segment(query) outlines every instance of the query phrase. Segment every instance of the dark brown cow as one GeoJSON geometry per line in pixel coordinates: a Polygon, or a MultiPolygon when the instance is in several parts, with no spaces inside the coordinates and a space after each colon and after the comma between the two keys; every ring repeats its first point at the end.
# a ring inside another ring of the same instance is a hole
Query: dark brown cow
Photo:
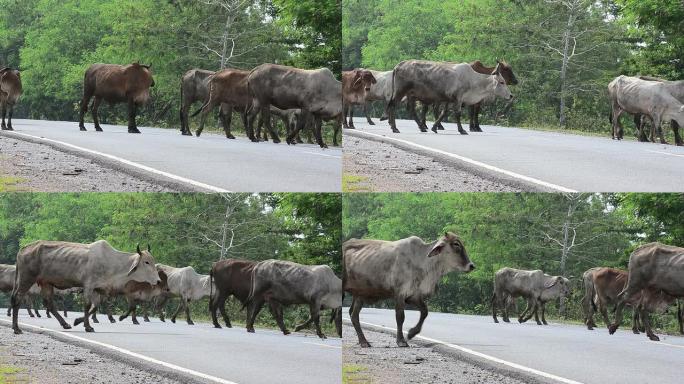
{"type": "MultiPolygon", "coordinates": [[[[181,107],[180,111],[181,129],[182,135],[192,136],[189,126],[189,111],[192,104],[198,101],[205,103],[209,97],[209,78],[216,72],[202,69],[191,69],[184,74],[181,80],[181,107]]],[[[230,120],[232,116],[226,114],[226,110],[227,106],[222,104],[219,113],[220,119],[224,129],[227,138],[231,139],[235,139],[230,130],[230,120]]]]}
{"type": "Polygon", "coordinates": [[[371,72],[364,69],[361,68],[350,71],[342,71],[342,86],[343,108],[343,128],[354,129],[353,116],[353,109],[354,105],[366,104],[366,97],[370,91],[372,85],[377,83],[377,81],[371,72]],[[349,122],[347,122],[347,115],[349,118],[349,122]]]}
{"type": "Polygon", "coordinates": [[[84,93],[81,102],[79,120],[79,127],[81,131],[86,131],[84,123],[84,115],[87,111],[90,99],[94,97],[92,108],[92,115],[96,131],[103,131],[99,123],[97,111],[100,104],[103,100],[111,104],[118,103],[127,103],[128,109],[128,133],[139,133],[135,119],[138,108],[147,103],[150,97],[150,87],[155,86],[150,66],[137,63],[127,65],[105,64],[92,64],[85,73],[84,82],[84,93]]]}
{"type": "MultiPolygon", "coordinates": [[[[201,113],[200,124],[196,132],[196,136],[200,136],[206,120],[207,114],[216,106],[220,104],[226,119],[226,134],[228,138],[234,138],[230,132],[231,117],[234,110],[242,113],[243,122],[250,140],[257,142],[259,138],[255,138],[254,134],[248,127],[245,112],[251,101],[248,91],[247,84],[247,77],[250,72],[236,69],[225,69],[216,73],[209,78],[209,96],[202,108],[193,114],[192,117],[201,113]]],[[[274,137],[274,142],[277,142],[274,137]]]]}
{"type": "MultiPolygon", "coordinates": [[[[500,74],[504,79],[507,85],[517,85],[518,81],[510,65],[505,60],[499,61],[497,59],[497,65],[499,65],[500,74]]],[[[470,115],[469,131],[474,132],[483,132],[479,124],[479,115],[482,103],[478,103],[473,105],[469,106],[469,117],[470,115]]],[[[471,67],[477,72],[483,74],[490,74],[498,67],[486,67],[481,61],[477,60],[470,63],[471,67]]],[[[434,105],[434,114],[437,119],[442,112],[441,109],[442,104],[438,103],[434,105]]],[[[421,119],[424,125],[426,122],[426,115],[430,105],[425,105],[423,106],[421,119]]],[[[445,130],[441,123],[437,125],[437,130],[445,130]]],[[[447,113],[448,104],[444,104],[444,113],[447,113]]],[[[509,101],[506,108],[511,105],[509,101]]],[[[460,120],[460,115],[458,119],[460,120]]]]}
{"type": "Polygon", "coordinates": [[[0,69],[0,107],[2,111],[2,117],[1,130],[13,130],[12,123],[13,110],[15,105],[22,93],[22,85],[19,70],[5,67],[0,69]],[[6,124],[5,120],[8,108],[9,110],[9,116],[6,124]]]}
{"type": "MultiPolygon", "coordinates": [[[[212,288],[216,286],[216,294],[210,293],[209,308],[212,317],[212,321],[215,328],[221,328],[217,318],[216,310],[219,310],[227,327],[232,328],[230,320],[225,310],[225,302],[232,294],[244,307],[247,303],[252,285],[252,277],[254,268],[257,262],[249,260],[233,259],[226,259],[214,263],[210,272],[210,278],[213,282],[212,288]]],[[[282,306],[273,301],[269,301],[269,307],[281,330],[286,335],[290,333],[285,327],[281,316],[276,315],[280,312],[282,315],[282,306]]],[[[265,299],[262,297],[256,297],[252,299],[259,310],[263,306],[265,299]]],[[[247,332],[254,332],[253,326],[247,326],[247,332]]]]}

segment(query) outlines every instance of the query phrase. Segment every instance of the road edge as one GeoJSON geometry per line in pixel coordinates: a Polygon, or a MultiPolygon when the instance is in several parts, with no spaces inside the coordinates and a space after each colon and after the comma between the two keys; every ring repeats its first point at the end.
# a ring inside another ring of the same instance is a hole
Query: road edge
{"type": "MultiPolygon", "coordinates": [[[[59,333],[38,327],[20,323],[23,325],[22,331],[45,335],[58,341],[80,347],[102,356],[133,367],[136,369],[142,370],[183,383],[190,383],[203,384],[214,383],[213,381],[203,380],[194,375],[188,374],[150,362],[144,361],[114,350],[94,344],[78,340],[70,337],[64,336],[59,333]]],[[[0,326],[7,328],[10,332],[12,328],[11,321],[4,319],[0,319],[0,326]]]]}
{"type": "Polygon", "coordinates": [[[490,181],[503,184],[527,192],[558,192],[560,191],[552,188],[545,188],[537,184],[519,179],[499,172],[489,171],[481,167],[465,161],[433,151],[418,148],[414,145],[410,145],[386,136],[379,137],[374,134],[370,134],[356,129],[344,129],[343,132],[346,135],[388,144],[405,151],[433,158],[440,162],[449,166],[455,167],[490,181]]]}
{"type": "MultiPolygon", "coordinates": [[[[158,175],[144,171],[136,167],[125,164],[119,161],[104,158],[88,152],[75,149],[57,142],[40,138],[34,136],[11,131],[0,131],[0,137],[25,141],[30,143],[49,146],[54,149],[71,155],[90,160],[99,165],[114,171],[121,172],[129,176],[179,192],[203,192],[207,193],[212,191],[158,175]]],[[[117,191],[108,191],[112,193],[117,191]]]]}
{"type": "MultiPolygon", "coordinates": [[[[520,370],[463,352],[450,347],[442,343],[420,339],[420,335],[410,341],[410,343],[418,344],[423,347],[431,348],[439,353],[476,366],[482,369],[491,371],[501,375],[522,381],[529,384],[555,384],[559,382],[551,380],[532,373],[525,372],[520,370]]],[[[396,333],[392,330],[382,327],[367,324],[362,322],[361,327],[374,332],[380,332],[394,336],[396,333]]],[[[352,326],[351,321],[347,319],[342,319],[346,324],[352,326]]]]}

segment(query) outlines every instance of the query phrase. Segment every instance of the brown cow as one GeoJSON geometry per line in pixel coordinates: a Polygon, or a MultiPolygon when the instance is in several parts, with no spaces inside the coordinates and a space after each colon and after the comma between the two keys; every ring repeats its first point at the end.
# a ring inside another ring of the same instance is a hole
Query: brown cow
{"type": "MultiPolygon", "coordinates": [[[[190,130],[188,118],[191,105],[197,101],[204,103],[208,100],[209,94],[209,79],[216,72],[202,69],[191,69],[186,72],[181,79],[181,107],[180,111],[181,129],[182,135],[191,136],[192,134],[190,130]]],[[[230,130],[230,120],[232,116],[226,114],[225,110],[227,106],[222,104],[219,112],[219,116],[224,129],[227,139],[235,139],[230,130]]]]}
{"type": "MultiPolygon", "coordinates": [[[[628,273],[623,270],[613,268],[601,267],[588,269],[584,274],[585,295],[583,299],[583,309],[585,313],[585,323],[588,329],[592,330],[596,325],[592,318],[594,313],[598,308],[607,327],[610,325],[608,314],[608,307],[615,305],[618,294],[623,290],[627,282],[628,273]]],[[[632,321],[632,329],[635,334],[639,334],[639,329],[642,329],[639,323],[638,310],[635,308],[633,312],[632,321]]],[[[639,302],[642,294],[638,294],[629,304],[631,307],[635,303],[639,302]]]]}
{"type": "Polygon", "coordinates": [[[84,93],[81,102],[79,121],[79,127],[81,131],[86,131],[84,123],[84,115],[87,111],[89,101],[93,96],[92,114],[96,131],[103,131],[99,123],[97,111],[102,100],[112,104],[125,102],[128,106],[128,133],[140,133],[137,127],[135,119],[138,107],[147,103],[150,97],[150,88],[155,85],[149,65],[142,65],[136,62],[128,65],[104,64],[92,64],[85,73],[84,82],[84,93]]]}
{"type": "MultiPolygon", "coordinates": [[[[215,328],[221,328],[217,318],[216,310],[220,310],[224,321],[228,328],[232,327],[230,320],[225,310],[225,302],[232,294],[244,307],[249,297],[252,284],[252,277],[254,268],[258,262],[249,260],[233,259],[226,259],[214,263],[210,272],[210,278],[213,282],[210,287],[216,287],[216,295],[210,293],[209,308],[212,317],[212,321],[215,328]]],[[[276,320],[282,332],[286,335],[290,333],[285,327],[281,316],[276,315],[282,312],[282,307],[274,301],[268,301],[271,312],[276,320]]],[[[256,311],[260,310],[264,303],[265,299],[260,296],[253,298],[256,311]]],[[[254,328],[248,325],[247,332],[254,332],[254,328]]]]}
{"type": "Polygon", "coordinates": [[[13,130],[12,123],[12,119],[14,107],[22,92],[22,85],[19,70],[5,67],[0,69],[0,107],[2,111],[2,117],[1,130],[13,130]],[[5,122],[6,113],[9,108],[9,114],[7,124],[5,122]]]}
{"type": "Polygon", "coordinates": [[[147,283],[145,283],[130,281],[125,285],[123,293],[128,303],[128,308],[127,312],[120,316],[119,321],[124,320],[129,314],[131,316],[133,324],[139,325],[139,323],[136,317],[136,309],[138,304],[142,304],[145,302],[149,302],[159,296],[169,293],[168,278],[164,271],[158,271],[161,282],[153,286],[147,283]]]}
{"type": "MultiPolygon", "coordinates": [[[[196,136],[200,136],[205,123],[207,114],[216,106],[220,104],[222,112],[225,116],[226,120],[225,128],[227,137],[231,138],[230,130],[231,118],[233,110],[241,112],[244,126],[251,141],[258,142],[258,138],[254,138],[254,134],[249,128],[246,119],[245,111],[250,104],[251,98],[247,90],[247,77],[250,72],[237,69],[225,69],[216,73],[209,78],[209,97],[203,105],[201,109],[191,115],[194,116],[201,113],[200,124],[196,132],[196,136]]],[[[278,138],[274,138],[274,142],[279,142],[278,138]]]]}
{"type": "Polygon", "coordinates": [[[358,105],[365,104],[367,95],[370,91],[372,85],[377,83],[377,81],[371,72],[361,68],[350,71],[342,71],[342,86],[343,108],[343,128],[354,129],[353,116],[353,106],[358,105]],[[347,115],[349,115],[349,122],[347,122],[347,115]]]}

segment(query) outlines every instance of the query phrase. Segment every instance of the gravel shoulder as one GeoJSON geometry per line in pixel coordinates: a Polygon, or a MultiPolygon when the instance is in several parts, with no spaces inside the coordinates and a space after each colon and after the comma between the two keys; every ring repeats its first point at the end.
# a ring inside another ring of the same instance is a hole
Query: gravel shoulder
{"type": "Polygon", "coordinates": [[[343,179],[343,191],[348,192],[518,192],[520,188],[464,170],[435,158],[401,149],[389,143],[366,139],[346,134],[344,142],[343,165],[344,174],[343,179]]]}
{"type": "Polygon", "coordinates": [[[57,150],[50,146],[12,138],[0,135],[0,191],[81,192],[171,192],[175,190],[126,174],[126,173],[106,167],[90,159],[57,150]]]}
{"type": "Polygon", "coordinates": [[[3,369],[0,374],[0,381],[11,383],[35,383],[52,384],[81,383],[134,383],[179,384],[183,381],[176,381],[112,359],[99,354],[86,348],[62,342],[42,333],[26,332],[19,337],[12,334],[11,328],[5,327],[0,327],[0,365],[3,369]]]}
{"type": "Polygon", "coordinates": [[[409,341],[410,348],[401,348],[397,347],[394,336],[387,333],[374,331],[364,328],[364,333],[373,348],[360,348],[357,341],[355,330],[345,323],[343,330],[343,368],[344,372],[343,383],[378,383],[407,384],[411,383],[460,384],[492,383],[511,384],[522,384],[528,381],[507,376],[464,359],[457,354],[444,352],[440,346],[414,341],[409,341]]]}

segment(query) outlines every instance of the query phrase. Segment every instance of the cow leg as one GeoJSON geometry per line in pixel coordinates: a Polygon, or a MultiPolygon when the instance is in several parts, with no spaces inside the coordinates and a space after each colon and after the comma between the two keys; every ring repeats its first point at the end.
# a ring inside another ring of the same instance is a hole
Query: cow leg
{"type": "Polygon", "coordinates": [[[528,298],[527,306],[524,312],[520,315],[519,320],[520,323],[523,323],[529,320],[532,316],[536,314],[537,308],[537,300],[532,298],[528,298]]]}
{"type": "Polygon", "coordinates": [[[137,104],[132,100],[131,99],[128,103],[128,133],[140,133],[140,132],[137,127],[136,122],[137,104]]]}
{"type": "Polygon", "coordinates": [[[190,300],[188,299],[184,305],[186,317],[186,321],[188,325],[194,325],[194,323],[191,318],[190,311],[190,304],[189,306],[190,300]]]}
{"type": "Polygon", "coordinates": [[[176,322],[176,319],[178,315],[183,307],[185,303],[185,300],[181,297],[179,301],[178,307],[174,313],[171,318],[171,322],[174,323],[176,322]]]}
{"type": "Polygon", "coordinates": [[[313,321],[313,320],[310,316],[305,322],[301,324],[296,326],[294,331],[297,332],[298,332],[303,329],[304,329],[310,325],[313,321]]]}
{"type": "Polygon", "coordinates": [[[116,321],[112,314],[112,307],[113,305],[111,301],[108,301],[103,303],[108,319],[110,322],[111,323],[115,323],[116,321]]]}
{"type": "Polygon", "coordinates": [[[498,303],[497,296],[496,292],[494,292],[491,299],[492,314],[494,322],[496,323],[500,323],[499,322],[497,318],[497,305],[498,303]]]}
{"type": "Polygon", "coordinates": [[[31,299],[30,295],[29,294],[26,298],[24,303],[28,314],[31,318],[35,317],[35,316],[32,310],[31,299]]]}
{"type": "Polygon", "coordinates": [[[348,116],[350,112],[350,108],[349,104],[345,103],[343,103],[343,119],[342,124],[344,129],[349,129],[350,127],[348,121],[348,116]]]}
{"type": "MultiPolygon", "coordinates": [[[[423,103],[421,109],[420,116],[418,120],[420,121],[419,126],[421,130],[422,133],[423,129],[427,127],[427,112],[428,112],[431,105],[423,103]]],[[[414,105],[415,107],[415,103],[414,101],[414,105]]]]}
{"type": "MultiPolygon", "coordinates": [[[[448,103],[444,103],[444,110],[441,109],[441,103],[435,103],[433,111],[434,117],[437,119],[443,112],[441,111],[447,111],[448,109],[448,103]]],[[[443,127],[442,122],[445,122],[448,115],[448,113],[446,113],[437,127],[438,130],[445,130],[444,125],[443,127]]]]}
{"type": "MultiPolygon", "coordinates": [[[[503,296],[498,299],[500,300],[499,305],[502,305],[502,320],[507,323],[510,323],[509,312],[509,308],[512,300],[516,300],[515,299],[509,296],[503,296]]],[[[516,310],[517,312],[517,308],[515,308],[516,310]]]]}
{"type": "Polygon", "coordinates": [[[181,89],[182,101],[180,111],[181,135],[191,136],[192,135],[189,128],[189,120],[188,115],[191,103],[183,96],[183,93],[181,89]]]}
{"type": "MultiPolygon", "coordinates": [[[[98,307],[99,306],[91,305],[91,307],[87,313],[84,315],[90,317],[97,313],[98,307]]],[[[77,317],[74,321],[74,326],[76,326],[84,322],[84,317],[77,317]]]]}
{"type": "Polygon", "coordinates": [[[9,106],[8,119],[7,126],[7,130],[11,131],[13,130],[12,121],[14,106],[14,104],[10,104],[9,106]]]}
{"type": "Polygon", "coordinates": [[[533,312],[534,312],[534,317],[537,324],[538,325],[542,325],[542,324],[539,319],[539,308],[540,306],[538,302],[533,312]]]}
{"type": "Polygon", "coordinates": [[[102,132],[102,128],[100,126],[98,116],[98,109],[100,104],[102,100],[101,97],[95,96],[93,103],[92,109],[91,111],[94,123],[95,130],[99,132],[102,132]]]}
{"type": "Polygon", "coordinates": [[[278,134],[276,128],[275,130],[272,123],[270,109],[268,108],[264,108],[262,113],[263,115],[265,125],[269,132],[271,136],[273,144],[274,143],[280,143],[281,141],[278,134]]]}
{"type": "Polygon", "coordinates": [[[462,108],[462,104],[460,100],[457,100],[454,104],[454,114],[459,133],[463,135],[467,135],[468,134],[463,128],[461,122],[462,108]]]}
{"type": "Polygon", "coordinates": [[[97,317],[98,308],[96,306],[94,310],[92,313],[91,320],[95,323],[99,323],[99,321],[97,317]]]}
{"type": "Polygon", "coordinates": [[[632,332],[635,334],[640,334],[640,325],[639,310],[636,308],[633,309],[632,320],[632,332]]]}
{"type": "Polygon", "coordinates": [[[146,322],[150,322],[149,316],[149,304],[146,304],[141,306],[143,310],[142,314],[143,316],[143,321],[146,322]]]}
{"type": "Polygon", "coordinates": [[[620,122],[620,117],[623,111],[622,110],[617,103],[618,102],[613,102],[612,109],[612,113],[611,111],[612,117],[611,119],[612,123],[612,140],[618,140],[622,139],[621,135],[622,129],[620,122]]]}
{"type": "Polygon", "coordinates": [[[542,324],[544,325],[548,325],[548,324],[545,318],[545,302],[542,302],[541,305],[541,314],[542,324]]]}
{"type": "Polygon", "coordinates": [[[358,337],[359,343],[362,348],[367,348],[371,346],[365,337],[359,322],[359,315],[361,310],[363,306],[363,302],[358,298],[354,297],[350,309],[350,315],[351,321],[356,332],[358,337]]]}
{"type": "Polygon", "coordinates": [[[322,148],[328,148],[328,147],[324,142],[322,136],[322,121],[321,117],[316,115],[315,117],[314,115],[314,134],[317,144],[322,148]]]}
{"type": "Polygon", "coordinates": [[[220,311],[225,324],[226,324],[226,327],[231,328],[232,328],[232,324],[231,323],[225,307],[226,298],[225,298],[219,302],[219,306],[218,308],[220,311]]]}
{"type": "Polygon", "coordinates": [[[404,310],[405,306],[405,302],[403,298],[395,298],[395,316],[397,327],[396,342],[399,347],[409,347],[404,337],[403,332],[403,325],[405,318],[405,314],[404,310]]]}
{"type": "Polygon", "coordinates": [[[26,279],[22,280],[17,276],[15,279],[15,285],[13,289],[11,298],[12,318],[12,324],[13,330],[15,334],[22,334],[22,332],[18,325],[18,314],[20,306],[32,285],[33,285],[34,281],[30,281],[33,279],[26,279]]]}
{"type": "Polygon", "coordinates": [[[416,100],[412,98],[407,99],[407,109],[409,113],[413,118],[421,132],[427,132],[428,128],[422,119],[426,113],[427,107],[424,103],[421,113],[421,116],[419,117],[416,111],[416,100]]]}
{"type": "Polygon", "coordinates": [[[437,119],[433,125],[432,130],[435,133],[437,133],[437,130],[441,128],[438,127],[442,127],[441,129],[443,129],[442,125],[441,123],[448,113],[448,104],[446,104],[444,109],[439,115],[437,119]]]}
{"type": "Polygon", "coordinates": [[[649,313],[643,306],[639,306],[640,308],[639,312],[639,316],[645,328],[647,337],[651,340],[654,341],[660,341],[659,337],[654,333],[651,326],[649,313]]]}
{"type": "Polygon", "coordinates": [[[1,109],[2,117],[2,121],[0,127],[0,129],[5,130],[7,129],[6,122],[5,124],[6,110],[6,103],[2,103],[1,109]]]}
{"type": "Polygon", "coordinates": [[[259,298],[252,301],[249,306],[247,312],[247,317],[246,326],[247,332],[251,333],[255,333],[254,326],[254,322],[264,303],[264,298],[259,298]]]}
{"type": "Polygon", "coordinates": [[[212,319],[213,326],[216,328],[221,328],[217,318],[217,314],[218,308],[221,303],[225,303],[225,295],[223,291],[219,290],[216,295],[210,298],[209,304],[209,308],[212,319]]]}
{"type": "Polygon", "coordinates": [[[349,107],[349,121],[348,126],[349,124],[349,129],[355,129],[353,118],[354,116],[354,106],[353,104],[349,104],[348,109],[349,107]]]}
{"type": "Polygon", "coordinates": [[[327,339],[321,329],[320,322],[320,310],[321,304],[320,300],[316,300],[310,304],[310,316],[313,320],[316,331],[317,336],[322,339],[327,339]]]}
{"type": "MultiPolygon", "coordinates": [[[[622,312],[628,300],[641,291],[643,287],[641,283],[630,284],[633,280],[628,278],[628,286],[618,295],[617,300],[617,304],[614,311],[615,320],[608,328],[610,334],[614,334],[619,327],[621,323],[622,317],[622,312]]],[[[642,317],[642,323],[644,320],[642,317]]]]}
{"type": "Polygon", "coordinates": [[[369,125],[375,125],[375,124],[372,120],[369,115],[368,107],[368,103],[366,102],[364,102],[363,107],[363,111],[369,125]]]}
{"type": "Polygon", "coordinates": [[[93,94],[86,89],[84,91],[84,95],[81,101],[80,109],[79,114],[79,125],[80,131],[86,131],[86,129],[84,123],[84,116],[87,111],[88,105],[93,94]]]}
{"type": "Polygon", "coordinates": [[[408,339],[411,339],[421,332],[423,323],[428,315],[428,309],[427,305],[423,300],[419,300],[416,304],[418,306],[420,313],[419,321],[414,327],[409,330],[408,335],[408,339]]]}
{"type": "MultiPolygon", "coordinates": [[[[224,131],[226,138],[231,139],[235,139],[234,134],[233,136],[231,131],[232,113],[232,107],[230,110],[225,104],[221,104],[219,108],[219,117],[223,126],[224,131]]],[[[243,124],[246,128],[246,124],[244,124],[246,120],[245,113],[246,115],[246,110],[242,110],[241,115],[243,122],[243,124]]]]}
{"type": "Polygon", "coordinates": [[[54,286],[46,284],[41,287],[41,295],[46,305],[46,310],[51,312],[55,319],[59,322],[63,329],[70,329],[71,327],[62,317],[59,312],[56,308],[54,302],[54,286]]]}
{"type": "Polygon", "coordinates": [[[133,324],[138,325],[139,325],[139,323],[137,319],[137,305],[134,301],[131,305],[132,306],[131,315],[132,320],[133,324]]]}
{"type": "Polygon", "coordinates": [[[479,103],[474,105],[470,106],[469,110],[470,114],[470,125],[469,130],[473,132],[482,132],[482,130],[479,123],[479,116],[481,109],[481,103],[479,103]]]}
{"type": "MultiPolygon", "coordinates": [[[[288,335],[291,333],[285,326],[284,321],[284,317],[282,305],[274,300],[270,299],[268,302],[270,311],[276,322],[279,328],[284,335],[288,335]]],[[[298,331],[297,329],[294,331],[298,331]]]]}

